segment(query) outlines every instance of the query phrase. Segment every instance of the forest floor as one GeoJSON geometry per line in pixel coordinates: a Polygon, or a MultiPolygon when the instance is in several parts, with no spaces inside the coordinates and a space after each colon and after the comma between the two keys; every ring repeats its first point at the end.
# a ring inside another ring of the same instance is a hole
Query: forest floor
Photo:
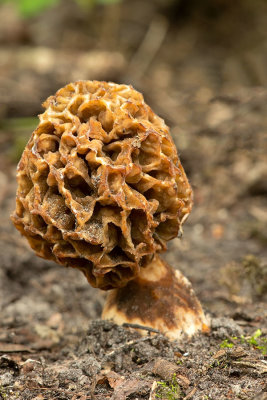
{"type": "Polygon", "coordinates": [[[257,11],[246,8],[240,11],[230,6],[210,20],[202,9],[202,20],[181,10],[186,21],[178,20],[177,27],[165,9],[159,9],[151,2],[131,1],[112,8],[107,15],[97,8],[94,17],[84,16],[69,1],[59,14],[48,10],[27,24],[5,5],[0,8],[3,23],[0,29],[0,189],[0,400],[63,400],[190,399],[194,400],[215,399],[267,400],[267,232],[266,185],[267,77],[264,68],[266,64],[266,3],[259,1],[257,11]],[[9,217],[14,208],[16,187],[16,164],[26,141],[37,122],[32,116],[41,112],[40,103],[65,83],[77,79],[102,79],[131,83],[144,93],[146,100],[169,124],[183,164],[194,191],[194,208],[184,228],[184,236],[169,243],[168,250],[164,257],[171,265],[179,269],[190,279],[210,321],[211,332],[180,343],[171,342],[161,335],[141,336],[135,331],[99,319],[106,294],[90,287],[84,277],[75,270],[67,269],[36,257],[11,223],[9,217]],[[248,37],[245,21],[250,15],[251,29],[248,37]],[[13,17],[14,30],[8,31],[13,17]],[[62,39],[60,47],[55,37],[62,39]],[[226,30],[224,23],[226,16],[228,23],[226,30]],[[151,36],[156,47],[151,45],[151,36]]]}

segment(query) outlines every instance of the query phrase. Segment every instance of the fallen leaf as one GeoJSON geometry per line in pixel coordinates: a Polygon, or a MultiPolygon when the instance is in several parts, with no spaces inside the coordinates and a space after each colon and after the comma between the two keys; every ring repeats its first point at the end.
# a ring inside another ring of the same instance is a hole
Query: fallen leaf
{"type": "Polygon", "coordinates": [[[33,350],[26,346],[19,344],[7,343],[1,342],[0,345],[0,353],[5,353],[22,352],[33,352],[33,350]]]}
{"type": "Polygon", "coordinates": [[[102,384],[107,384],[110,388],[114,389],[119,385],[126,379],[113,371],[109,371],[107,372],[97,376],[96,385],[102,384]]]}
{"type": "Polygon", "coordinates": [[[176,374],[180,368],[177,365],[166,360],[161,358],[157,358],[155,361],[154,365],[152,370],[153,374],[157,375],[161,378],[165,380],[171,380],[174,374],[176,374]]]}
{"type": "Polygon", "coordinates": [[[131,395],[144,395],[148,393],[149,393],[151,386],[151,381],[147,381],[135,379],[128,379],[130,380],[125,379],[123,383],[115,388],[114,392],[111,398],[111,400],[125,400],[131,395]]]}

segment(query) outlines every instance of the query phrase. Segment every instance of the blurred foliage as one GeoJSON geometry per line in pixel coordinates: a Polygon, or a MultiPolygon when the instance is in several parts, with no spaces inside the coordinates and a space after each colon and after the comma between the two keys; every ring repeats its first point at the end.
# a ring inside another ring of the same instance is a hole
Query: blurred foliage
{"type": "MultiPolygon", "coordinates": [[[[17,8],[22,17],[28,18],[33,17],[39,14],[46,9],[54,6],[64,0],[0,0],[0,4],[7,3],[13,3],[17,8]]],[[[106,5],[118,3],[123,0],[72,0],[75,2],[82,8],[90,8],[98,4],[106,5]]]]}
{"type": "Polygon", "coordinates": [[[8,135],[11,140],[12,145],[9,150],[8,155],[10,160],[17,163],[18,162],[25,147],[32,133],[37,126],[39,121],[37,117],[23,117],[21,118],[12,118],[0,120],[0,134],[8,135]]]}
{"type": "Polygon", "coordinates": [[[60,0],[0,0],[0,4],[3,3],[12,3],[16,6],[19,11],[20,14],[24,17],[31,17],[37,15],[44,10],[59,3],[60,0]]]}

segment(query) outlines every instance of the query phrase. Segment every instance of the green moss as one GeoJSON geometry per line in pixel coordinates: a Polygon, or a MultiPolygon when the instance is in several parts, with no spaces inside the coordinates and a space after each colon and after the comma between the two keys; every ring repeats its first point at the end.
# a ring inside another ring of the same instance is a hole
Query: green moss
{"type": "Polygon", "coordinates": [[[158,386],[156,394],[156,398],[158,399],[167,400],[178,400],[183,398],[184,394],[181,389],[179,384],[178,383],[176,378],[176,374],[175,373],[170,381],[161,381],[157,382],[158,386]]]}
{"type": "Polygon", "coordinates": [[[261,329],[257,329],[252,336],[244,337],[243,335],[240,337],[231,337],[231,341],[230,339],[225,339],[220,345],[221,348],[233,348],[235,344],[243,344],[245,343],[261,351],[261,352],[264,356],[267,355],[267,338],[263,336],[261,329]]]}
{"type": "Polygon", "coordinates": [[[234,343],[229,341],[228,339],[225,339],[220,345],[221,348],[232,348],[234,345],[234,343]]]}
{"type": "Polygon", "coordinates": [[[251,346],[261,351],[264,356],[267,355],[267,339],[266,337],[262,337],[262,333],[261,329],[257,329],[253,335],[249,337],[247,337],[241,336],[241,339],[242,343],[246,343],[251,346]]]}
{"type": "MultiPolygon", "coordinates": [[[[17,8],[21,16],[25,18],[29,18],[37,16],[43,12],[47,9],[54,7],[60,3],[60,0],[0,0],[0,4],[6,2],[13,3],[17,8]]],[[[77,4],[81,7],[85,8],[91,8],[95,5],[99,4],[108,5],[119,3],[122,0],[75,0],[77,4]]]]}
{"type": "Polygon", "coordinates": [[[8,399],[7,394],[5,389],[1,384],[0,386],[0,398],[1,400],[5,400],[8,399]]]}
{"type": "Polygon", "coordinates": [[[36,128],[39,122],[38,118],[34,117],[25,117],[21,118],[12,118],[0,120],[0,134],[6,135],[7,139],[11,141],[11,145],[9,148],[7,155],[9,156],[10,160],[17,163],[18,162],[25,147],[27,143],[30,138],[32,133],[36,128]]]}

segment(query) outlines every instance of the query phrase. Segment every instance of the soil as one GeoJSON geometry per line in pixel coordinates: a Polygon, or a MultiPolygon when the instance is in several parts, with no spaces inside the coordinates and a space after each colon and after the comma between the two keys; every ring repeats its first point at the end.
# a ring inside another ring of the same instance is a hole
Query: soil
{"type": "Polygon", "coordinates": [[[229,3],[221,0],[217,8],[205,0],[201,6],[192,1],[191,8],[181,1],[168,6],[163,2],[135,0],[83,12],[70,0],[29,20],[22,20],[9,4],[1,5],[0,50],[1,59],[0,70],[0,254],[0,399],[16,400],[163,399],[221,400],[226,399],[267,400],[267,213],[266,134],[267,126],[266,23],[266,1],[229,3]],[[135,330],[99,320],[106,294],[90,287],[84,277],[75,270],[64,268],[36,257],[10,222],[9,216],[14,208],[16,185],[16,164],[27,139],[36,124],[35,115],[41,112],[40,103],[66,82],[76,79],[102,79],[130,83],[143,92],[147,101],[169,124],[184,167],[194,190],[194,208],[184,228],[184,238],[172,240],[164,257],[173,266],[180,269],[191,281],[210,321],[211,332],[179,343],[171,342],[163,335],[148,333],[143,337],[135,330]]]}

